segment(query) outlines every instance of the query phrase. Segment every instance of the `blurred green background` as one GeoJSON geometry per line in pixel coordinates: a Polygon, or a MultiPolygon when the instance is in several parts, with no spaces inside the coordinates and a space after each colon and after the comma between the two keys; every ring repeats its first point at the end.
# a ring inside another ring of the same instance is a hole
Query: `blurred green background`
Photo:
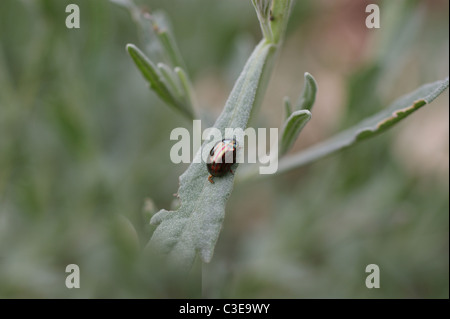
{"type": "MultiPolygon", "coordinates": [[[[448,92],[382,136],[301,169],[260,182],[237,184],[227,206],[225,222],[211,264],[196,267],[189,281],[166,270],[157,258],[140,254],[154,229],[144,208],[150,198],[157,209],[171,207],[180,174],[187,168],[184,164],[176,165],[169,160],[171,129],[182,126],[190,128],[191,124],[165,105],[150,90],[124,49],[127,43],[148,46],[127,10],[108,1],[0,0],[0,298],[110,298],[195,297],[260,298],[449,298],[449,151],[448,92]],[[74,263],[81,267],[81,289],[65,288],[65,266],[74,263]],[[365,266],[374,263],[381,268],[381,289],[366,289],[365,266]],[[81,10],[81,29],[67,29],[65,7],[76,2],[81,10]]],[[[365,28],[365,6],[372,1],[299,1],[295,2],[285,42],[263,104],[252,124],[257,127],[279,127],[283,117],[282,97],[288,95],[295,101],[303,85],[303,72],[311,72],[318,82],[319,90],[312,118],[292,152],[296,152],[387,106],[391,101],[423,84],[447,77],[449,64],[449,1],[377,1],[381,10],[381,29],[365,28]]],[[[261,37],[258,22],[250,1],[170,0],[137,2],[148,10],[162,9],[170,16],[177,41],[194,83],[201,110],[210,119],[217,117],[248,55],[261,37]]]]}

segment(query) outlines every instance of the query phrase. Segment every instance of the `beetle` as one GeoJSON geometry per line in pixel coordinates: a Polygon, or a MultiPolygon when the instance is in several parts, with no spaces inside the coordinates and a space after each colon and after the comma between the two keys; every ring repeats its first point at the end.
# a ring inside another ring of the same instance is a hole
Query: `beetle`
{"type": "Polygon", "coordinates": [[[224,139],[218,142],[214,145],[210,151],[210,155],[207,161],[207,169],[210,174],[208,181],[214,185],[213,177],[221,177],[230,172],[234,174],[231,168],[232,165],[236,163],[236,158],[237,142],[234,138],[232,139],[224,139]]]}

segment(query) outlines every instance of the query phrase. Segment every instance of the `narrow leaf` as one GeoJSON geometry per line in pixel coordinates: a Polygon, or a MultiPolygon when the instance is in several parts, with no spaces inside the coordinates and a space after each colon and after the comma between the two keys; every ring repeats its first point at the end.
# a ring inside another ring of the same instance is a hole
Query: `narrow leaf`
{"type": "Polygon", "coordinates": [[[174,71],[177,76],[180,83],[181,84],[182,94],[184,98],[186,104],[188,104],[190,109],[193,110],[194,105],[196,105],[196,100],[194,94],[194,90],[187,74],[182,68],[178,67],[176,67],[174,71]]]}
{"type": "Polygon", "coordinates": [[[172,92],[172,94],[177,96],[178,97],[182,97],[184,93],[182,92],[181,87],[181,83],[179,83],[179,79],[178,78],[172,70],[166,64],[162,63],[158,63],[158,65],[157,66],[161,74],[165,81],[168,85],[168,87],[172,92]]]}
{"type": "Polygon", "coordinates": [[[136,65],[141,72],[144,77],[149,83],[153,89],[158,89],[161,87],[161,83],[159,83],[159,79],[160,75],[153,64],[137,47],[132,44],[128,44],[126,47],[128,52],[136,65]]]}
{"type": "Polygon", "coordinates": [[[317,89],[317,85],[314,79],[307,71],[304,76],[305,80],[302,93],[296,105],[296,110],[293,114],[289,98],[285,97],[284,101],[286,112],[288,118],[284,124],[279,145],[279,156],[283,155],[287,153],[294,143],[302,130],[311,117],[311,113],[310,112],[315,101],[317,89]]]}
{"type": "Polygon", "coordinates": [[[188,107],[179,100],[174,94],[173,90],[170,89],[169,84],[161,73],[159,69],[155,67],[153,63],[147,58],[143,52],[139,50],[136,46],[132,44],[128,44],[126,48],[134,62],[144,77],[149,83],[152,90],[164,101],[176,109],[189,118],[193,119],[194,117],[192,109],[188,107]]]}
{"type": "Polygon", "coordinates": [[[159,71],[149,59],[136,47],[132,44],[128,44],[127,49],[134,62],[144,77],[149,83],[151,89],[155,91],[163,100],[171,104],[176,104],[173,97],[167,87],[165,83],[161,81],[161,75],[159,71]]]}
{"type": "Polygon", "coordinates": [[[291,116],[292,112],[292,107],[291,102],[288,96],[285,96],[284,99],[285,115],[286,120],[291,116]]]}
{"type": "Polygon", "coordinates": [[[430,103],[446,89],[449,87],[449,79],[447,79],[424,85],[411,93],[400,98],[386,109],[354,126],[323,142],[295,155],[289,156],[280,160],[277,173],[282,173],[307,164],[340,150],[351,146],[358,142],[374,136],[385,131],[420,108],[430,103]]]}
{"type": "Polygon", "coordinates": [[[300,110],[292,113],[288,119],[287,119],[282,131],[280,147],[280,155],[285,154],[292,146],[296,140],[301,131],[309,120],[311,119],[311,114],[309,110],[300,110]]]}
{"type": "Polygon", "coordinates": [[[297,104],[297,109],[300,110],[311,110],[314,104],[316,96],[317,90],[317,85],[315,80],[311,74],[307,72],[303,75],[305,80],[303,90],[297,104]]]}

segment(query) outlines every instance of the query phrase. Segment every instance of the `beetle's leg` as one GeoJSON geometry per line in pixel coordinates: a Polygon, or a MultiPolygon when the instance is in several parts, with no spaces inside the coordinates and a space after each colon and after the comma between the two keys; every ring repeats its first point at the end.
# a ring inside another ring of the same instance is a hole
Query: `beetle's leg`
{"type": "Polygon", "coordinates": [[[234,175],[234,173],[232,169],[231,168],[229,169],[230,173],[234,175]]]}
{"type": "Polygon", "coordinates": [[[214,184],[213,178],[212,180],[213,175],[209,175],[208,180],[211,184],[214,184]]]}

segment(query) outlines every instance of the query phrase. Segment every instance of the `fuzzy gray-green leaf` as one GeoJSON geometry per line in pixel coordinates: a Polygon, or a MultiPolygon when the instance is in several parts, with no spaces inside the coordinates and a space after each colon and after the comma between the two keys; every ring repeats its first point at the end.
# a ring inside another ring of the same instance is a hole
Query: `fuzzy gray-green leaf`
{"type": "Polygon", "coordinates": [[[330,154],[353,145],[358,142],[374,136],[385,131],[420,108],[430,103],[446,89],[449,87],[449,79],[447,79],[432,83],[426,84],[414,91],[400,98],[384,110],[352,127],[323,142],[295,155],[289,156],[280,160],[278,168],[278,173],[280,173],[305,165],[330,154]]]}
{"type": "Polygon", "coordinates": [[[296,105],[296,111],[292,113],[292,109],[290,101],[288,97],[285,97],[284,102],[287,118],[284,124],[281,136],[279,151],[281,156],[288,152],[298,137],[301,131],[304,127],[311,117],[311,110],[315,101],[317,90],[317,85],[312,75],[306,72],[304,76],[305,80],[302,93],[296,105]]]}
{"type": "Polygon", "coordinates": [[[283,128],[281,137],[280,150],[280,155],[285,154],[292,146],[296,140],[301,131],[309,120],[311,119],[311,114],[309,110],[299,110],[292,113],[286,121],[283,128]]]}
{"type": "Polygon", "coordinates": [[[292,113],[292,107],[291,102],[288,96],[285,96],[284,99],[285,114],[285,119],[287,120],[290,116],[292,113]]]}
{"type": "Polygon", "coordinates": [[[304,76],[305,81],[302,93],[298,101],[297,105],[297,109],[300,110],[311,110],[314,104],[316,96],[317,90],[317,85],[315,80],[311,74],[307,72],[306,72],[304,76]]]}
{"type": "Polygon", "coordinates": [[[172,92],[172,94],[178,97],[182,97],[184,95],[183,94],[181,90],[181,85],[178,78],[175,74],[170,68],[170,67],[163,63],[158,63],[157,67],[158,67],[160,73],[165,80],[165,81],[168,85],[168,87],[172,92]]]}
{"type": "Polygon", "coordinates": [[[181,84],[182,94],[183,97],[185,102],[192,111],[194,107],[195,104],[196,106],[196,101],[194,91],[192,85],[186,72],[180,67],[175,67],[174,71],[177,76],[180,83],[181,84]]]}
{"type": "MultiPolygon", "coordinates": [[[[215,179],[215,184],[208,183],[208,173],[205,163],[201,161],[202,153],[205,159],[209,149],[204,146],[208,145],[208,140],[197,153],[188,169],[180,177],[180,184],[178,195],[181,201],[181,206],[175,211],[162,210],[153,216],[150,223],[158,225],[149,244],[157,247],[168,254],[170,258],[183,268],[188,269],[193,264],[197,251],[204,262],[209,262],[212,257],[215,244],[218,238],[224,217],[226,202],[231,193],[233,187],[234,175],[230,174],[220,178],[215,179]]],[[[274,56],[275,47],[263,40],[255,49],[235,84],[222,113],[217,120],[214,126],[224,134],[225,128],[246,128],[257,93],[259,89],[264,67],[270,58],[274,56]]],[[[244,142],[238,140],[239,145],[244,142]]]]}

